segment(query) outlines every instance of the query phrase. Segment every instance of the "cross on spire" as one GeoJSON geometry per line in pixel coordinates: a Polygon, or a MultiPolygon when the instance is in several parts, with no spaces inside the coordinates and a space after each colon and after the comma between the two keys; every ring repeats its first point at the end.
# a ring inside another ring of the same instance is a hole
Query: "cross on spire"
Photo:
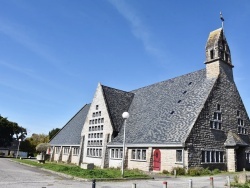
{"type": "Polygon", "coordinates": [[[222,12],[220,12],[220,18],[222,22],[222,29],[224,29],[224,21],[225,21],[223,17],[222,12]]]}

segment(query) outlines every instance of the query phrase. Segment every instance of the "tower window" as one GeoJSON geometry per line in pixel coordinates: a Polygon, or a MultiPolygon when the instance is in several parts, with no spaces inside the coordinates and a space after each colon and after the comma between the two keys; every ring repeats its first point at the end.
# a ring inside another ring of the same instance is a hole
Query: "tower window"
{"type": "Polygon", "coordinates": [[[217,111],[221,111],[221,107],[220,104],[217,104],[217,111]]]}
{"type": "Polygon", "coordinates": [[[100,109],[99,108],[99,105],[96,105],[96,110],[100,109]]]}
{"type": "Polygon", "coordinates": [[[214,59],[214,50],[210,50],[210,58],[213,59],[214,59]]]}
{"type": "Polygon", "coordinates": [[[239,118],[240,114],[240,111],[238,109],[237,111],[237,115],[239,118]]]}

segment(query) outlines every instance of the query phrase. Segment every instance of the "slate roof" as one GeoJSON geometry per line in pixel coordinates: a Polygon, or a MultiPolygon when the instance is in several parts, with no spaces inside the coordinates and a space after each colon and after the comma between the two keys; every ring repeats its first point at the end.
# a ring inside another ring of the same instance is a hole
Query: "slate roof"
{"type": "Polygon", "coordinates": [[[238,146],[236,145],[244,146],[248,146],[248,144],[241,139],[237,134],[232,132],[233,131],[229,131],[227,137],[227,139],[224,144],[226,146],[238,146]]]}
{"type": "Polygon", "coordinates": [[[75,116],[73,116],[61,130],[50,140],[50,144],[53,145],[80,145],[81,137],[81,133],[87,114],[89,110],[90,104],[87,104],[77,112],[75,116]]]}
{"type": "MultiPolygon", "coordinates": [[[[184,143],[190,132],[197,118],[205,103],[207,98],[215,83],[216,79],[206,79],[206,68],[198,71],[181,76],[132,91],[130,92],[134,93],[134,97],[129,109],[130,116],[127,120],[126,129],[126,144],[179,144],[184,143]]],[[[123,140],[123,126],[118,136],[108,145],[120,145],[123,140]]]]}
{"type": "Polygon", "coordinates": [[[128,111],[130,105],[132,101],[134,94],[134,93],[127,92],[113,88],[102,85],[103,92],[105,100],[112,123],[114,131],[119,132],[119,131],[124,120],[123,119],[121,115],[124,111],[128,111]]]}

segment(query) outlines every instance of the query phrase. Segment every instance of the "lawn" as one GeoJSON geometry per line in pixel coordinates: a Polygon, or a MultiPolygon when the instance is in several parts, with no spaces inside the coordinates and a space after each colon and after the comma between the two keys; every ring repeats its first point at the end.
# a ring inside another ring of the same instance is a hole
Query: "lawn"
{"type": "MultiPolygon", "coordinates": [[[[119,169],[112,169],[114,168],[108,169],[102,169],[96,168],[92,170],[83,169],[78,166],[69,164],[58,163],[50,162],[45,161],[47,162],[45,164],[41,164],[36,161],[31,160],[27,160],[13,159],[13,160],[18,162],[27,164],[41,168],[42,168],[58,172],[77,177],[88,179],[99,179],[101,178],[106,179],[121,178],[121,170],[119,169]]],[[[146,178],[149,177],[141,172],[142,171],[137,170],[125,170],[124,173],[124,177],[127,178],[146,178]]]]}

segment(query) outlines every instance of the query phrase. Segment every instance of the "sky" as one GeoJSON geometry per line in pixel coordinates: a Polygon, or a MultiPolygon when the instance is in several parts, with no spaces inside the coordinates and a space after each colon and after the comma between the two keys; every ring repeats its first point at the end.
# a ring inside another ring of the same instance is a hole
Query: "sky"
{"type": "Polygon", "coordinates": [[[250,24],[250,0],[244,0],[239,1],[231,0],[125,0],[0,0],[0,115],[14,122],[27,129],[29,137],[32,133],[46,134],[54,128],[62,128],[85,104],[91,103],[98,83],[125,91],[129,91],[155,83],[205,68],[205,47],[209,32],[221,27],[220,10],[225,20],[224,25],[225,34],[230,47],[235,81],[249,115],[250,112],[250,63],[249,59],[250,51],[249,42],[250,24]]]}

